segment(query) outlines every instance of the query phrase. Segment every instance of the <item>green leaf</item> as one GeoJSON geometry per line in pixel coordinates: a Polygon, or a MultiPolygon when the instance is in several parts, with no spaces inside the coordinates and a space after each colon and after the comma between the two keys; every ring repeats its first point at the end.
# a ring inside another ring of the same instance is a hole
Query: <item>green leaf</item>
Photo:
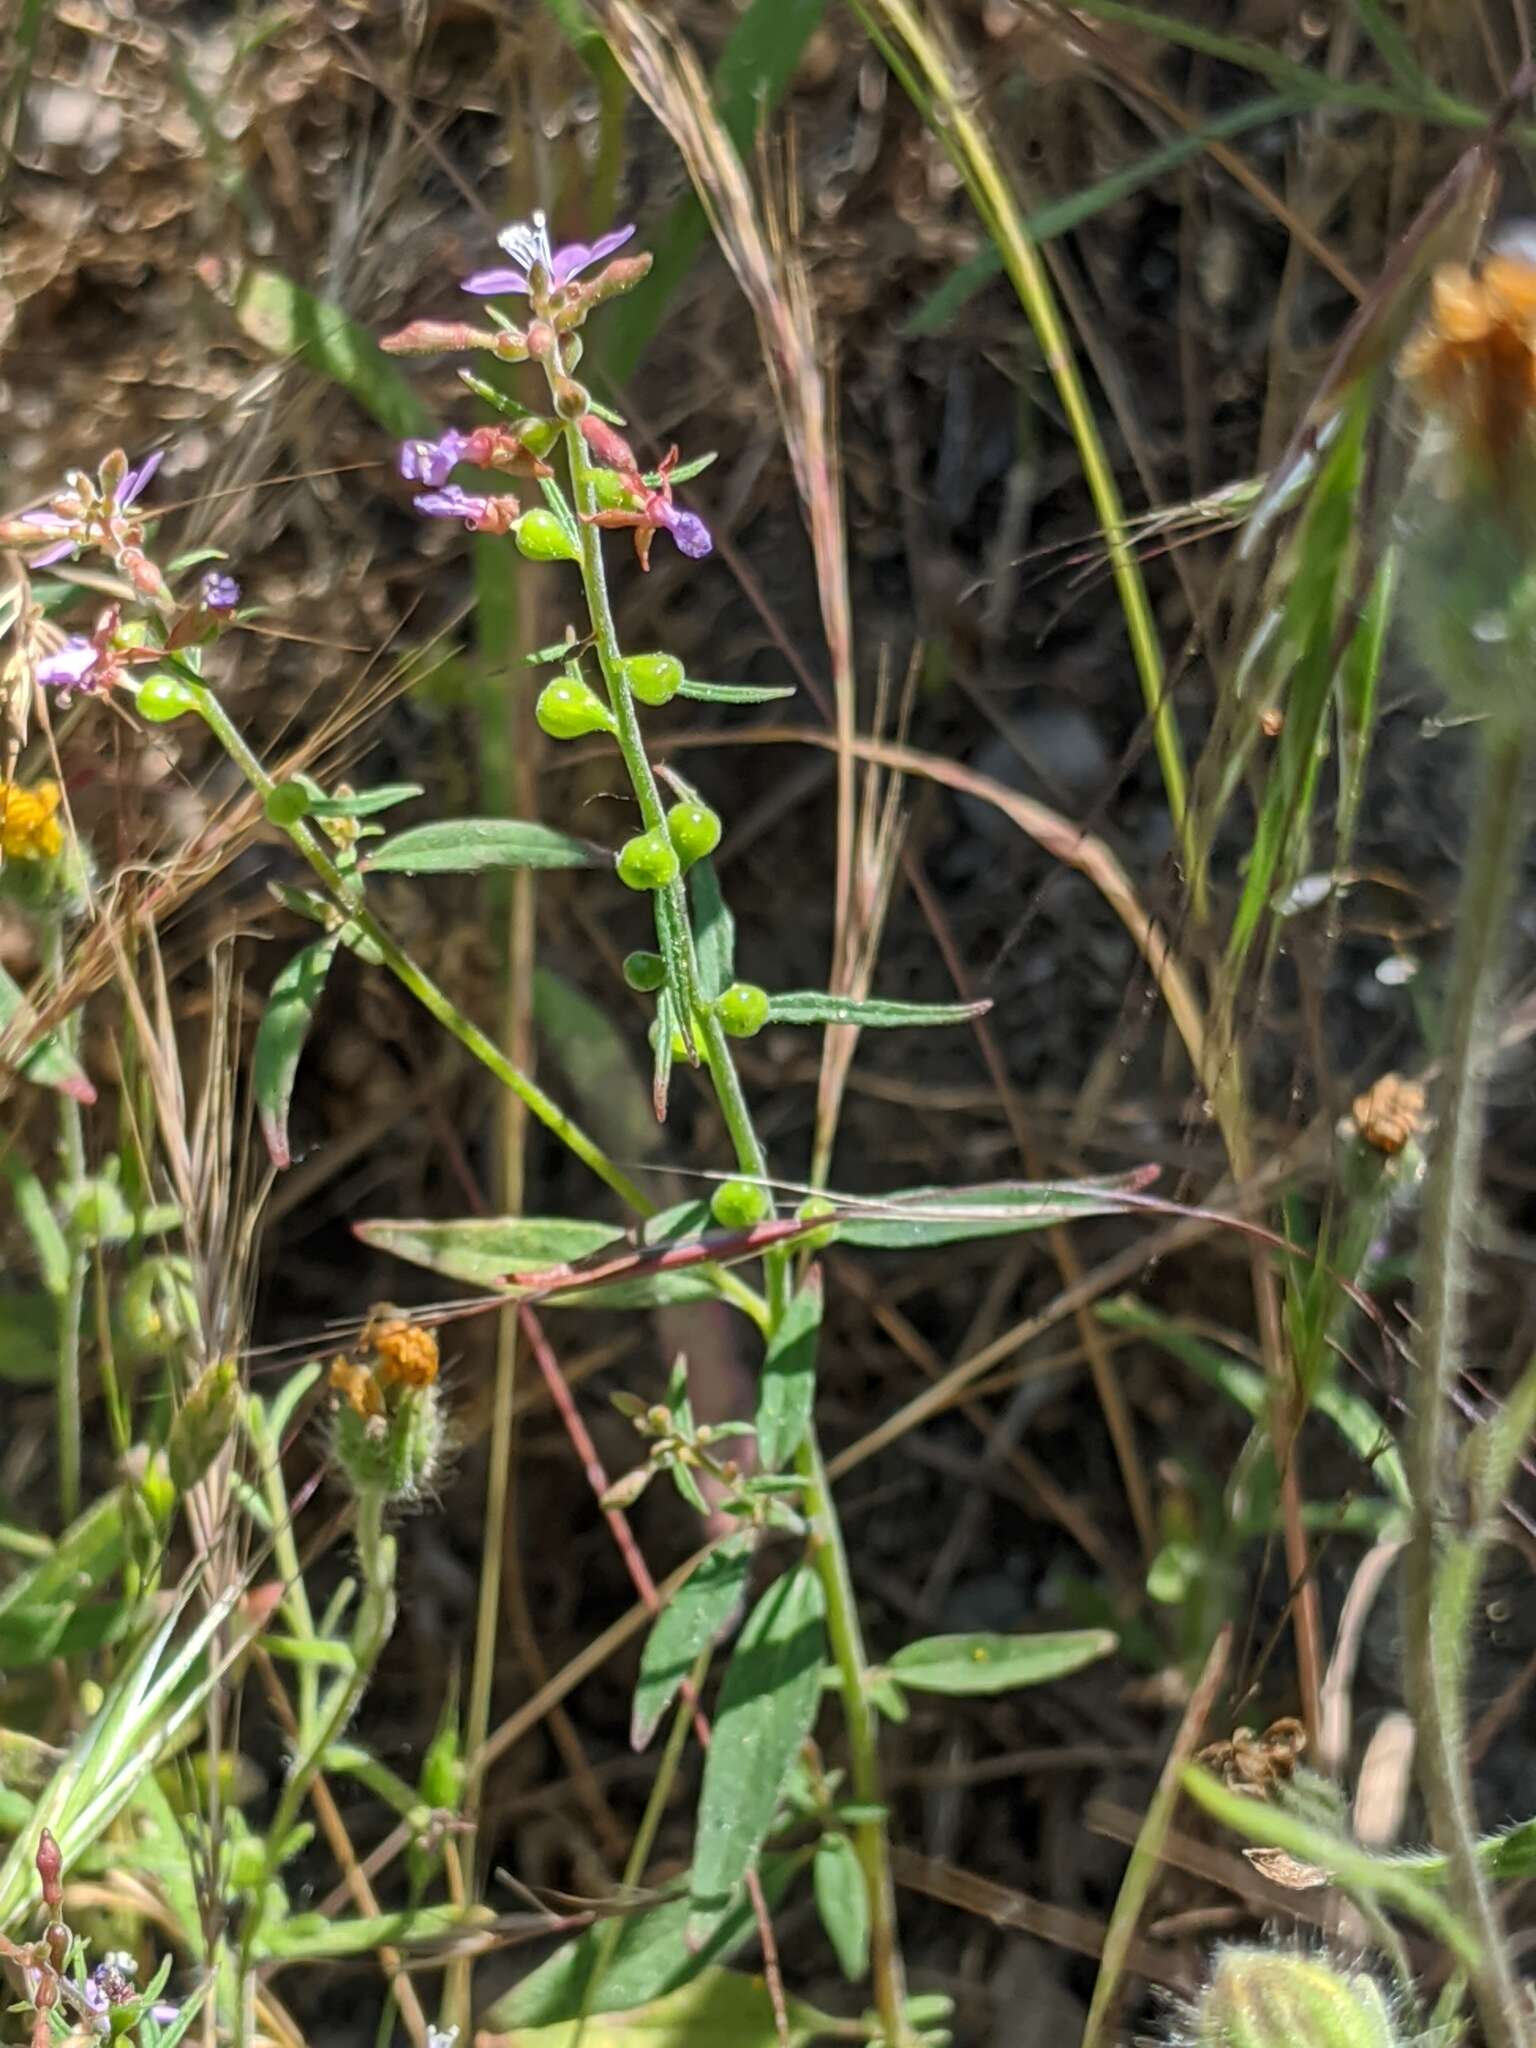
{"type": "Polygon", "coordinates": [[[385,784],[369,790],[341,795],[322,795],[310,799],[308,815],[321,818],[360,818],[373,815],[425,794],[423,785],[411,783],[385,784]]]}
{"type": "Polygon", "coordinates": [[[232,306],[235,319],[245,334],[269,355],[283,361],[298,359],[314,372],[342,386],[394,436],[402,438],[431,431],[431,415],[404,374],[379,347],[373,336],[336,306],[314,295],[280,272],[260,265],[249,265],[235,285],[232,306]]]}
{"type": "Polygon", "coordinates": [[[88,1106],[96,1101],[96,1091],[56,1031],[47,1032],[30,1042],[38,1030],[37,1015],[10,974],[0,965],[0,1062],[38,1085],[57,1090],[88,1106]]]}
{"type": "MultiPolygon", "coordinates": [[[[1291,116],[1307,103],[1298,95],[1276,94],[1235,108],[1151,151],[1092,184],[1024,217],[1023,228],[1038,245],[1072,230],[1207,149],[1210,143],[1291,116]]],[[[994,243],[989,242],[924,299],[900,330],[909,337],[941,331],[980,289],[1002,270],[1002,256],[994,243]]]]}
{"type": "MultiPolygon", "coordinates": [[[[372,1220],[354,1226],[354,1232],[364,1243],[454,1280],[504,1292],[514,1299],[528,1290],[508,1282],[511,1273],[531,1273],[587,1257],[610,1246],[617,1248],[626,1242],[625,1233],[610,1225],[572,1219],[469,1218],[444,1222],[372,1220]]],[[[568,1292],[540,1295],[543,1306],[609,1308],[653,1307],[715,1298],[719,1289],[703,1266],[651,1273],[597,1287],[577,1287],[568,1292]]]]}
{"type": "Polygon", "coordinates": [[[929,1638],[905,1646],[890,1659],[884,1670],[906,1689],[950,1695],[991,1695],[1043,1683],[1065,1676],[1112,1653],[1118,1638],[1109,1630],[1090,1629],[1023,1635],[977,1632],[929,1638]]]}
{"type": "Polygon", "coordinates": [[[804,1437],[811,1415],[815,1391],[816,1357],[823,1302],[820,1268],[812,1267],[792,1298],[765,1354],[755,1421],[760,1458],[765,1469],[776,1472],[787,1465],[804,1437]]]}
{"type": "MultiPolygon", "coordinates": [[[[481,2023],[489,2031],[540,2029],[576,2020],[584,2013],[625,2012],[677,1990],[710,1965],[727,1961],[757,1930],[752,1902],[744,1895],[717,1922],[705,1941],[695,1949],[688,1946],[689,1897],[682,1895],[648,1911],[626,1916],[599,1984],[591,1982],[610,1934],[601,1924],[566,1943],[490,2008],[481,2023]]],[[[764,1856],[759,1873],[769,1909],[777,1905],[795,1874],[804,1867],[804,1854],[764,1856]]]]}
{"type": "Polygon", "coordinates": [[[398,1946],[440,1941],[485,1926],[494,1916],[485,1908],[437,1905],[354,1919],[335,1919],[316,1912],[293,1915],[265,1928],[256,1945],[257,1955],[275,1961],[309,1961],[371,1954],[383,1945],[398,1946]]]}
{"type": "Polygon", "coordinates": [[[729,685],[699,681],[689,678],[679,686],[677,695],[698,701],[734,705],[754,705],[791,698],[797,693],[792,686],[769,686],[729,685]]]}
{"type": "Polygon", "coordinates": [[[956,1004],[925,1004],[836,997],[822,991],[796,991],[770,995],[768,1022],[795,1025],[853,1024],[865,1028],[887,1028],[952,1025],[967,1022],[986,1014],[992,1007],[990,1000],[956,1004]]]}
{"type": "Polygon", "coordinates": [[[750,1571],[756,1539],[750,1532],[730,1536],[711,1550],[673,1595],[653,1624],[642,1652],[631,1723],[631,1744],[637,1751],[645,1748],[700,1653],[719,1639],[741,1600],[750,1571]]]}
{"type": "Polygon", "coordinates": [[[813,1890],[820,1919],[846,1978],[858,1984],[868,1971],[870,1934],[869,1895],[864,1873],[852,1841],[842,1832],[830,1831],[820,1838],[813,1859],[813,1890]]]}
{"type": "Polygon", "coordinates": [[[72,1262],[69,1246],[41,1178],[11,1149],[0,1155],[0,1170],[9,1184],[17,1215],[28,1235],[45,1288],[55,1297],[63,1297],[69,1286],[72,1262]]]}
{"type": "MultiPolygon", "coordinates": [[[[762,1975],[747,1976],[715,1968],[697,1974],[690,1982],[654,2002],[628,2010],[614,2010],[605,2017],[569,2020],[549,2027],[517,2029],[518,2048],[660,2048],[780,2048],[774,2006],[762,1975]]],[[[824,2014],[791,1996],[786,2001],[787,2048],[809,2048],[809,2044],[828,2037],[846,2038],[847,2023],[824,2014]]]]}
{"type": "Polygon", "coordinates": [[[706,1001],[715,1001],[734,980],[735,923],[722,894],[712,860],[706,857],[697,861],[689,872],[688,883],[691,899],[700,988],[706,1001]]]}
{"type": "Polygon", "coordinates": [[[42,1292],[23,1293],[7,1291],[0,1294],[0,1383],[15,1385],[50,1385],[58,1378],[58,1311],[54,1299],[42,1292]]]}
{"type": "Polygon", "coordinates": [[[605,850],[538,823],[506,819],[459,819],[424,825],[403,831],[372,850],[361,865],[368,871],[468,874],[505,869],[564,869],[600,866],[610,859],[605,850]]]}
{"type": "Polygon", "coordinates": [[[880,1198],[877,1210],[872,1202],[864,1213],[840,1214],[835,1220],[838,1243],[874,1249],[910,1250],[1024,1232],[1119,1211],[1112,1183],[1029,1183],[1009,1182],[958,1189],[918,1188],[880,1198]]]}
{"type": "Polygon", "coordinates": [[[288,1114],[299,1061],[340,939],[334,933],[311,944],[292,957],[276,977],[257,1034],[253,1057],[253,1082],[263,1137],[274,1166],[285,1168],[291,1164],[288,1129],[288,1114]]]}
{"type": "Polygon", "coordinates": [[[824,1600],[819,1578],[807,1563],[786,1572],[764,1595],[745,1622],[724,1675],[715,1716],[713,1739],[705,1761],[695,1841],[690,1931],[702,1937],[729,1906],[771,1826],[784,1784],[816,1717],[824,1648],[824,1600]]]}

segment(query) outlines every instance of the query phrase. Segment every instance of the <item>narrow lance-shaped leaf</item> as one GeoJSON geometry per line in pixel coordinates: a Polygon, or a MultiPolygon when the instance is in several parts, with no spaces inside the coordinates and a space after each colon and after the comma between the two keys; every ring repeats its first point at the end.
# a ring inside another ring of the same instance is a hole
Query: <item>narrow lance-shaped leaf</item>
{"type": "Polygon", "coordinates": [[[686,1581],[677,1589],[652,1626],[642,1652],[631,1723],[631,1743],[638,1752],[647,1745],[699,1654],[721,1637],[742,1597],[750,1570],[755,1538],[746,1531],[725,1539],[705,1557],[686,1581]]]}
{"type": "Polygon", "coordinates": [[[786,1465],[805,1436],[814,1401],[817,1347],[822,1313],[823,1291],[820,1267],[812,1267],[797,1290],[771,1340],[764,1359],[755,1424],[760,1458],[766,1471],[777,1471],[786,1465]]]}
{"type": "MultiPolygon", "coordinates": [[[[301,359],[310,369],[347,389],[391,434],[401,437],[428,432],[432,418],[409,381],[382,350],[372,335],[333,304],[319,298],[276,270],[252,264],[239,275],[231,296],[233,315],[248,337],[276,359],[301,359]]],[[[222,279],[210,273],[208,280],[217,287],[222,279]]]]}
{"type": "Polygon", "coordinates": [[[273,1164],[282,1169],[291,1164],[288,1130],[288,1114],[299,1062],[339,941],[339,934],[332,934],[301,950],[288,961],[275,980],[258,1031],[253,1058],[253,1081],[262,1132],[273,1164]]]}
{"type": "Polygon", "coordinates": [[[722,894],[712,860],[703,857],[691,869],[688,882],[691,899],[701,991],[706,1001],[715,1001],[734,979],[735,922],[722,894]]]}
{"type": "Polygon", "coordinates": [[[869,1891],[857,1853],[848,1835],[830,1830],[818,1842],[813,1861],[813,1889],[819,1917],[847,1980],[856,1983],[862,1981],[868,1969],[870,1936],[869,1891]]]}
{"type": "Polygon", "coordinates": [[[990,1695],[1048,1682],[1067,1675],[1113,1652],[1118,1638],[1110,1631],[1093,1629],[1022,1635],[976,1632],[925,1639],[902,1647],[883,1669],[906,1689],[951,1695],[990,1695]]]}
{"type": "Polygon", "coordinates": [[[48,1032],[31,1042],[38,1029],[36,1015],[12,976],[0,965],[0,1062],[38,1085],[54,1089],[88,1105],[96,1100],[96,1090],[57,1032],[48,1032]]]}
{"type": "Polygon", "coordinates": [[[679,687],[677,695],[698,701],[739,706],[755,705],[792,698],[796,693],[792,686],[729,685],[699,681],[688,677],[679,687]]]}
{"type": "Polygon", "coordinates": [[[965,1023],[986,1014],[992,1006],[990,1000],[953,1004],[930,1004],[890,1001],[874,998],[839,997],[823,991],[794,991],[770,995],[768,1022],[795,1025],[856,1025],[862,1028],[891,1028],[951,1025],[965,1023]]]}
{"type": "Polygon", "coordinates": [[[442,873],[467,874],[510,869],[567,869],[599,866],[610,858],[603,849],[539,823],[507,819],[459,819],[413,827],[381,842],[361,863],[366,870],[420,874],[442,873]]]}
{"type": "Polygon", "coordinates": [[[824,1604],[821,1583],[810,1565],[800,1563],[771,1586],[745,1623],[724,1676],[716,1712],[713,1738],[705,1764],[695,1841],[690,1932],[703,1937],[730,1905],[767,1835],[790,1769],[816,1718],[824,1647],[824,1604]]]}
{"type": "Polygon", "coordinates": [[[353,1226],[362,1242],[452,1279],[503,1292],[514,1299],[524,1292],[536,1292],[545,1306],[608,1308],[654,1307],[715,1298],[719,1291],[714,1278],[701,1261],[673,1270],[663,1266],[606,1284],[580,1284],[576,1274],[570,1292],[550,1288],[550,1269],[588,1258],[609,1246],[621,1249],[628,1241],[614,1226],[569,1219],[512,1218],[464,1218],[448,1222],[372,1220],[353,1226]],[[537,1285],[521,1289],[512,1275],[537,1275],[537,1285]]]}
{"type": "Polygon", "coordinates": [[[1116,1182],[1054,1183],[1002,1183],[958,1189],[922,1188],[897,1193],[835,1218],[837,1240],[843,1244],[875,1249],[910,1250],[1024,1232],[1084,1218],[1118,1213],[1117,1192],[1136,1192],[1148,1185],[1148,1173],[1137,1172],[1116,1182]]]}

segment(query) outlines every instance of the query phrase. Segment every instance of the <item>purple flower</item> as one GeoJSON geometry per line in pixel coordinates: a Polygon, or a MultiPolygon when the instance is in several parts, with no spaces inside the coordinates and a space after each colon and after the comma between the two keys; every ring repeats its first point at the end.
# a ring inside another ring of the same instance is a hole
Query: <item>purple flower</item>
{"type": "Polygon", "coordinates": [[[712,537],[705,523],[697,514],[668,504],[661,509],[662,519],[680,551],[692,559],[702,559],[712,552],[713,544],[712,537]]]}
{"type": "Polygon", "coordinates": [[[205,574],[200,583],[200,603],[205,610],[216,612],[233,611],[240,602],[241,587],[233,577],[222,571],[215,569],[205,574]]]}
{"type": "Polygon", "coordinates": [[[78,635],[72,635],[55,652],[38,663],[36,673],[38,683],[45,687],[58,689],[65,695],[78,691],[90,692],[96,687],[98,666],[102,660],[101,650],[90,640],[78,635]]]}
{"type": "Polygon", "coordinates": [[[134,503],[155,474],[163,460],[163,451],[153,451],[137,468],[126,473],[116,495],[116,503],[119,510],[125,510],[134,503]]]}
{"type": "Polygon", "coordinates": [[[72,554],[78,545],[74,524],[50,510],[40,509],[24,515],[32,526],[62,533],[65,537],[47,547],[44,552],[32,559],[28,566],[33,570],[48,567],[72,554]]]}
{"type": "Polygon", "coordinates": [[[455,484],[414,497],[413,503],[418,511],[429,517],[462,520],[469,523],[484,519],[490,510],[491,500],[485,495],[468,493],[455,484]]]}
{"type": "Polygon", "coordinates": [[[530,272],[535,264],[543,265],[554,287],[562,286],[592,265],[612,254],[630,239],[636,230],[632,224],[613,230],[590,245],[576,242],[552,250],[545,216],[540,210],[527,222],[512,223],[497,235],[498,244],[513,258],[515,267],[504,267],[478,272],[462,281],[461,289],[480,297],[528,293],[530,286],[530,272]]]}
{"type": "Polygon", "coordinates": [[[399,456],[399,472],[404,479],[424,483],[434,488],[444,485],[455,465],[462,460],[470,438],[458,430],[448,429],[437,440],[413,439],[402,443],[399,456]]]}

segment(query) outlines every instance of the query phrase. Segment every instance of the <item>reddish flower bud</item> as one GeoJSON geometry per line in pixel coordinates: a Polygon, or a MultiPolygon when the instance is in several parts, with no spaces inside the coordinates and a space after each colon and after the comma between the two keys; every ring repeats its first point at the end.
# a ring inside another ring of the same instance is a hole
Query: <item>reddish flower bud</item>
{"type": "Polygon", "coordinates": [[[478,328],[466,322],[416,320],[391,335],[382,338],[379,345],[387,353],[399,355],[426,355],[450,350],[483,349],[500,353],[500,343],[505,338],[491,330],[478,328]]]}
{"type": "Polygon", "coordinates": [[[48,1829],[44,1828],[40,1833],[35,1859],[36,1867],[42,1887],[43,1900],[51,1914],[56,1914],[63,1901],[62,1876],[63,1866],[62,1853],[56,1840],[48,1829]]]}

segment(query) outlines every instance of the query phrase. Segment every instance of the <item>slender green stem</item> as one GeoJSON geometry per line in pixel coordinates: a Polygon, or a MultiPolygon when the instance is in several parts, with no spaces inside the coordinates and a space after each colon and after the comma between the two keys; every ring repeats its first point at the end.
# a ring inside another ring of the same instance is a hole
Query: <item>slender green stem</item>
{"type": "Polygon", "coordinates": [[[1454,963],[1443,1026],[1443,1088],[1423,1207],[1421,1234],[1419,1384],[1406,1446],[1414,1509],[1405,1565],[1406,1681],[1418,1733],[1418,1771],[1435,1843],[1446,1859],[1451,1899],[1480,1946],[1470,1981],[1489,2048],[1524,2048],[1531,2038],[1524,2002],[1502,1937],[1492,1891],[1476,1852],[1476,1817],[1467,1758],[1463,1675],[1466,1640],[1447,1640],[1437,1594],[1443,1570],[1441,1529],[1458,1518],[1460,1494],[1449,1408],[1464,1350],[1470,1241],[1479,1201],[1487,1070],[1493,1046],[1501,943],[1523,831],[1529,744],[1521,735],[1494,728],[1485,739],[1484,776],[1463,877],[1454,963]]]}
{"type": "MultiPolygon", "coordinates": [[[[523,1102],[531,1114],[555,1134],[590,1170],[642,1216],[654,1213],[654,1206],[593,1139],[526,1075],[468,1018],[404,950],[362,901],[360,889],[344,875],[315,834],[302,823],[286,828],[287,835],[388,968],[421,1005],[523,1102]]],[[[276,786],[257,756],[249,748],[211,690],[189,683],[203,718],[252,787],[264,799],[276,786]]]]}
{"type": "MultiPolygon", "coordinates": [[[[870,1906],[872,1982],[883,2036],[890,2048],[901,2048],[912,2039],[905,2017],[905,1980],[899,1944],[887,1829],[883,1814],[876,1725],[867,1690],[868,1668],[845,1547],[817,1441],[811,1432],[796,1458],[813,1532],[814,1559],[826,1603],[828,1633],[839,1678],[855,1799],[883,1815],[861,1823],[853,1832],[870,1906]]],[[[626,681],[606,583],[599,527],[583,518],[581,568],[599,662],[617,725],[616,737],[647,829],[665,829],[662,805],[631,692],[626,681]]],[[[730,1041],[713,1009],[699,1000],[693,936],[685,890],[680,880],[668,890],[685,951],[692,1021],[740,1171],[762,1183],[768,1179],[767,1162],[734,1061],[730,1041]]],[[[764,1258],[768,1311],[765,1334],[771,1341],[790,1300],[790,1254],[770,1251],[764,1258]]],[[[569,423],[564,438],[578,512],[591,515],[599,506],[579,428],[569,423]]]]}
{"type": "MultiPolygon", "coordinates": [[[[68,1526],[80,1510],[82,1442],[81,1347],[85,1294],[91,1259],[76,1221],[65,1219],[69,1261],[64,1290],[57,1300],[58,1372],[56,1409],[58,1486],[61,1521],[68,1526]]],[[[62,1090],[58,1095],[60,1155],[66,1187],[78,1195],[86,1176],[87,1160],[81,1103],[62,1090]]],[[[61,988],[65,977],[65,943],[61,916],[55,915],[49,927],[49,960],[54,982],[61,988]]],[[[61,1020],[58,1037],[66,1053],[72,1058],[79,1048],[80,1018],[78,1008],[61,1020]]]]}

